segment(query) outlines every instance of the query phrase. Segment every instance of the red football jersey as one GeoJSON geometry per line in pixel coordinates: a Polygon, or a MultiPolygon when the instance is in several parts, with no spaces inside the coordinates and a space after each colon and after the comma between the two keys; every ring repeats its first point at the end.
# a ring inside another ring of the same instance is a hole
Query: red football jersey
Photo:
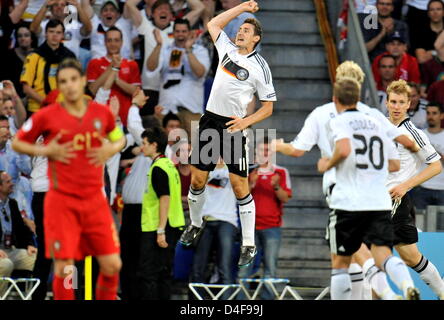
{"type": "Polygon", "coordinates": [[[271,181],[272,177],[276,175],[280,176],[279,185],[291,196],[292,194],[290,176],[287,169],[276,165],[275,165],[269,170],[258,169],[258,178],[255,186],[251,192],[255,202],[256,214],[256,229],[260,230],[270,228],[282,226],[283,203],[278,199],[272,186],[271,181]]]}
{"type": "Polygon", "coordinates": [[[98,137],[106,138],[115,128],[115,119],[108,107],[90,100],[86,113],[82,118],[78,118],[68,113],[67,110],[58,103],[52,104],[40,110],[32,115],[17,133],[18,139],[31,143],[34,143],[40,135],[43,135],[45,144],[47,144],[59,133],[63,133],[59,143],[64,143],[72,141],[76,156],[67,164],[57,161],[49,160],[48,165],[48,175],[50,183],[50,190],[56,190],[65,193],[82,197],[91,192],[100,191],[104,184],[104,167],[100,166],[96,167],[88,162],[92,159],[87,157],[87,151],[93,147],[98,147],[102,144],[98,137]]]}
{"type": "MultiPolygon", "coordinates": [[[[138,86],[141,84],[140,74],[138,66],[136,62],[131,60],[122,59],[120,70],[118,74],[119,78],[127,83],[132,84],[138,86]]],[[[132,96],[127,94],[119,87],[114,83],[111,89],[110,97],[115,96],[118,98],[120,104],[119,115],[122,121],[125,126],[127,125],[127,120],[129,109],[131,105],[132,96]]],[[[88,65],[87,70],[87,78],[88,82],[93,82],[97,80],[111,63],[111,61],[106,56],[100,58],[91,60],[88,65]]]]}

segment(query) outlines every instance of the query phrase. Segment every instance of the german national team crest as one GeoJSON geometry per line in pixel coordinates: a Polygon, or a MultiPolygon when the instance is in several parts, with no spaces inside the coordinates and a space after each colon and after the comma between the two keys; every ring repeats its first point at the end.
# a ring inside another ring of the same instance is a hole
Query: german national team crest
{"type": "Polygon", "coordinates": [[[241,81],[245,81],[247,78],[248,80],[249,74],[248,70],[241,68],[243,69],[239,69],[236,73],[236,78],[241,81]]]}
{"type": "Polygon", "coordinates": [[[100,119],[94,119],[93,121],[93,125],[96,130],[99,131],[100,131],[102,127],[102,123],[100,119]]]}

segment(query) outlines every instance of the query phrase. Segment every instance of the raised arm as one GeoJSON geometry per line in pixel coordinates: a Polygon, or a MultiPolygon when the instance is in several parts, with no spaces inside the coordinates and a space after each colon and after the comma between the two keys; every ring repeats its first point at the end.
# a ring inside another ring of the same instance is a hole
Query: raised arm
{"type": "Polygon", "coordinates": [[[26,10],[28,6],[29,0],[21,0],[19,3],[13,10],[9,15],[10,18],[13,24],[17,24],[21,19],[22,16],[26,10]]]}
{"type": "Polygon", "coordinates": [[[90,19],[90,17],[84,9],[84,7],[76,0],[67,0],[67,3],[73,6],[77,9],[78,17],[78,19],[82,25],[81,29],[80,30],[81,35],[85,37],[89,36],[92,30],[92,25],[90,19]]]}
{"type": "Polygon", "coordinates": [[[23,104],[23,103],[17,93],[13,83],[12,82],[8,80],[4,80],[3,82],[4,86],[4,93],[8,94],[11,98],[14,104],[14,109],[15,107],[16,114],[14,118],[14,121],[17,128],[20,128],[26,119],[26,110],[23,104]]]}
{"type": "Polygon", "coordinates": [[[81,4],[82,10],[85,14],[88,19],[90,19],[94,16],[94,12],[90,2],[92,0],[81,0],[81,4]]]}
{"type": "Polygon", "coordinates": [[[42,5],[40,9],[34,17],[30,25],[30,31],[37,35],[38,35],[42,32],[41,27],[41,23],[45,18],[46,13],[49,7],[53,5],[56,2],[53,0],[46,0],[44,4],[42,5]]]}
{"type": "Polygon", "coordinates": [[[250,0],[251,1],[244,2],[235,7],[228,10],[218,15],[212,19],[207,23],[208,30],[214,42],[216,41],[219,35],[222,30],[228,23],[239,15],[244,12],[249,12],[253,13],[259,10],[258,5],[256,1],[250,0]]]}
{"type": "Polygon", "coordinates": [[[162,38],[159,29],[156,28],[153,32],[154,33],[154,37],[157,43],[150,56],[148,57],[147,62],[147,68],[149,71],[153,71],[158,67],[159,61],[160,53],[162,46],[162,38]]]}
{"type": "Polygon", "coordinates": [[[142,17],[138,8],[137,7],[139,0],[127,0],[124,7],[124,17],[131,20],[135,27],[137,28],[141,25],[142,21],[142,17]]]}
{"type": "Polygon", "coordinates": [[[203,3],[199,0],[187,0],[188,6],[190,7],[191,11],[187,13],[184,17],[184,19],[187,19],[190,23],[191,27],[192,26],[198,21],[202,14],[205,9],[205,7],[203,3]]]}

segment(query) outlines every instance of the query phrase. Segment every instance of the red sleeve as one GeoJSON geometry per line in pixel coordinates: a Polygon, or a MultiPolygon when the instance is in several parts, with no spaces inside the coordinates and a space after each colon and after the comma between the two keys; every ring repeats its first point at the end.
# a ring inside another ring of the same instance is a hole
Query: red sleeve
{"type": "Polygon", "coordinates": [[[47,122],[46,115],[48,106],[46,108],[35,113],[27,120],[19,130],[16,135],[18,139],[30,143],[35,143],[39,136],[45,133],[45,125],[47,122]]]}
{"type": "Polygon", "coordinates": [[[278,173],[280,176],[280,184],[281,188],[285,190],[288,194],[290,198],[292,196],[292,192],[290,179],[290,175],[287,169],[283,168],[282,169],[278,171],[278,173]]]}
{"type": "Polygon", "coordinates": [[[93,82],[97,80],[100,76],[102,72],[101,71],[100,66],[99,59],[94,59],[90,61],[87,68],[87,81],[89,82],[93,82]]]}
{"type": "Polygon", "coordinates": [[[414,82],[420,84],[421,82],[421,78],[419,68],[419,66],[415,57],[411,57],[410,61],[409,80],[409,81],[414,82]]]}
{"type": "Polygon", "coordinates": [[[379,83],[380,79],[378,67],[379,62],[382,56],[383,55],[378,55],[374,60],[372,64],[372,71],[374,78],[376,84],[379,83]]]}
{"type": "Polygon", "coordinates": [[[130,64],[130,69],[131,71],[130,76],[129,83],[135,85],[141,85],[141,80],[139,68],[136,62],[135,61],[131,61],[130,64]]]}
{"type": "Polygon", "coordinates": [[[436,92],[435,88],[437,87],[436,84],[438,82],[433,83],[429,88],[428,91],[427,100],[430,101],[436,101],[435,95],[436,97],[435,90],[436,92]]]}

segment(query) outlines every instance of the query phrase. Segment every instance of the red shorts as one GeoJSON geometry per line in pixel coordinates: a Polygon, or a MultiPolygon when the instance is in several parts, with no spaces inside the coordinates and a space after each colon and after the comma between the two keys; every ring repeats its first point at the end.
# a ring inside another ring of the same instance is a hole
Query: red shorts
{"type": "Polygon", "coordinates": [[[44,224],[46,255],[47,258],[63,259],[73,259],[80,260],[89,255],[96,256],[120,253],[120,245],[118,235],[116,229],[107,200],[104,194],[101,190],[85,198],[81,198],[51,190],[46,194],[44,204],[44,224]]]}

